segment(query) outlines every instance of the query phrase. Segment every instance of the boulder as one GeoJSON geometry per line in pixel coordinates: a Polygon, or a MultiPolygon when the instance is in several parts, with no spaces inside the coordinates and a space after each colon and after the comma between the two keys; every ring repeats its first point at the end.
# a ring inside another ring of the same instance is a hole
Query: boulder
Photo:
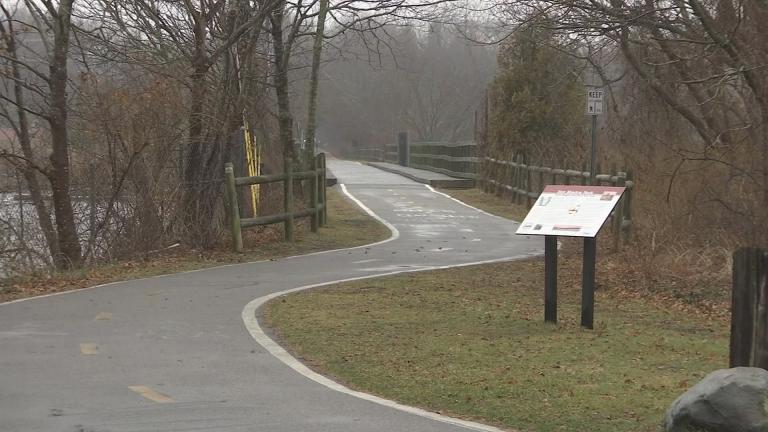
{"type": "Polygon", "coordinates": [[[710,374],[674,401],[666,414],[664,425],[666,432],[768,432],[768,371],[760,368],[739,367],[735,368],[718,370],[710,374]]]}

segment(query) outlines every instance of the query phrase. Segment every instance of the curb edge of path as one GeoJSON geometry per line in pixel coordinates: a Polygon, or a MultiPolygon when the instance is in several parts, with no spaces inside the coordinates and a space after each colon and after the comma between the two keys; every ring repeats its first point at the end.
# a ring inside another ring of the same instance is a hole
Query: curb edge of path
{"type": "MultiPolygon", "coordinates": [[[[351,389],[331,379],[312,370],[303,363],[293,356],[266,333],[259,323],[257,316],[258,309],[271,300],[288,294],[320,287],[342,283],[409,273],[463,267],[518,260],[532,257],[531,253],[513,256],[474,262],[450,265],[425,267],[416,269],[407,269],[378,274],[347,278],[293,288],[273,293],[254,299],[245,306],[242,313],[242,319],[246,328],[253,339],[273,356],[284,364],[305,377],[332,390],[396,410],[443,423],[461,427],[471,430],[485,432],[506,432],[502,429],[480,423],[447,416],[415,407],[406,405],[371,394],[351,389]]],[[[341,184],[343,192],[367,213],[393,230],[393,238],[373,244],[381,244],[396,238],[397,230],[388,222],[376,214],[356,198],[341,184]]],[[[487,215],[500,218],[436,190],[426,184],[427,189],[434,193],[445,196],[465,206],[487,215]]]]}

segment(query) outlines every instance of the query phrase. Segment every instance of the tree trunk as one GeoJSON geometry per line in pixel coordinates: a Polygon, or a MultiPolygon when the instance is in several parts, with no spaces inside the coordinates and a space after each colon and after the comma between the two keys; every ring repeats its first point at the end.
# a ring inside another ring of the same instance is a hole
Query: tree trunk
{"type": "Polygon", "coordinates": [[[283,158],[286,164],[295,161],[295,154],[292,131],[292,123],[293,121],[290,109],[288,73],[288,68],[289,50],[285,49],[283,38],[283,31],[284,3],[277,6],[270,18],[271,22],[271,32],[273,40],[273,49],[275,66],[274,81],[278,105],[278,121],[280,141],[283,151],[283,158]]]}
{"type": "MultiPolygon", "coordinates": [[[[23,156],[28,161],[25,167],[21,170],[28,188],[38,220],[39,225],[46,241],[50,255],[54,259],[60,254],[58,240],[48,209],[45,203],[36,170],[29,164],[36,159],[32,149],[28,118],[25,110],[26,104],[23,88],[21,84],[22,79],[18,63],[11,60],[11,71],[14,82],[14,95],[18,121],[18,136],[23,156]]],[[[6,35],[7,48],[11,58],[16,59],[17,54],[14,28],[13,23],[7,10],[3,7],[3,11],[8,19],[8,31],[6,35]]]]}
{"type": "Polygon", "coordinates": [[[71,199],[70,182],[69,148],[67,124],[67,110],[68,106],[67,95],[68,73],[67,68],[72,4],[75,0],[63,0],[59,5],[57,16],[53,18],[54,42],[49,78],[50,82],[50,112],[49,117],[52,151],[50,158],[52,168],[51,177],[53,203],[60,250],[60,254],[53,259],[58,269],[78,268],[82,263],[82,252],[77,233],[71,199]]]}
{"type": "Polygon", "coordinates": [[[306,139],[307,153],[310,157],[314,157],[315,149],[316,116],[320,65],[322,54],[325,21],[329,4],[329,0],[320,0],[316,31],[314,38],[313,55],[310,84],[308,107],[307,135],[306,139]]]}
{"type": "Polygon", "coordinates": [[[209,242],[209,221],[205,209],[208,205],[204,197],[206,186],[203,182],[205,176],[204,167],[204,126],[205,104],[207,89],[206,76],[210,67],[210,63],[206,50],[206,40],[207,34],[205,17],[202,11],[192,13],[195,21],[194,34],[194,48],[192,62],[192,67],[189,121],[189,143],[184,172],[185,189],[183,205],[185,228],[188,238],[199,246],[207,246],[209,242]]]}

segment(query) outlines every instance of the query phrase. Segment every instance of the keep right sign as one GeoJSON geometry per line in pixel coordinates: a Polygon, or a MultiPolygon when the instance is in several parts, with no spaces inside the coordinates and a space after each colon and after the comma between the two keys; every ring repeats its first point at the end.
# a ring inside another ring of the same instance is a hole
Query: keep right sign
{"type": "Polygon", "coordinates": [[[604,91],[602,90],[592,89],[587,91],[587,104],[586,115],[598,115],[603,113],[603,109],[604,91]]]}

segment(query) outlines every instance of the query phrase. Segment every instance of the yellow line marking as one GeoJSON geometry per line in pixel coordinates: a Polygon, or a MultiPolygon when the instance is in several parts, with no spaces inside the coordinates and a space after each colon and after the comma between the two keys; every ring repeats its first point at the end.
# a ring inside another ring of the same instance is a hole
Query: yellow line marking
{"type": "Polygon", "coordinates": [[[99,353],[99,348],[97,344],[93,343],[81,343],[80,346],[81,353],[84,355],[95,355],[99,353]]]}
{"type": "Polygon", "coordinates": [[[112,313],[106,312],[101,312],[93,319],[96,320],[111,320],[112,318],[112,313]]]}
{"type": "Polygon", "coordinates": [[[129,389],[137,393],[145,398],[158,403],[171,403],[176,402],[168,396],[158,392],[146,386],[129,386],[129,389]]]}

